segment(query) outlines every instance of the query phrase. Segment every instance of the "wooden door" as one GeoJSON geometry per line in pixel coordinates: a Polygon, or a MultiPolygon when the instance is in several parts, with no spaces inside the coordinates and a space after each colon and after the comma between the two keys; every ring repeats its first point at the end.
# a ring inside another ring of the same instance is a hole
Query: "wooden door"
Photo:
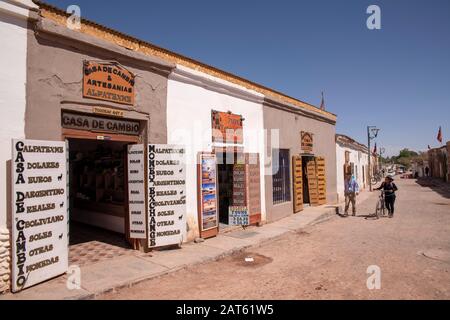
{"type": "Polygon", "coordinates": [[[249,221],[250,225],[257,224],[261,222],[261,209],[260,174],[260,163],[259,154],[255,153],[245,153],[246,173],[246,180],[247,192],[246,192],[248,212],[249,212],[249,221]]]}
{"type": "Polygon", "coordinates": [[[317,180],[318,198],[318,204],[321,205],[326,204],[326,180],[325,163],[325,159],[322,157],[316,157],[315,161],[316,163],[317,180]]]}
{"type": "Polygon", "coordinates": [[[292,159],[292,163],[293,185],[294,206],[293,208],[295,213],[299,212],[303,210],[303,179],[302,164],[302,160],[301,156],[293,156],[292,159]]]}
{"type": "Polygon", "coordinates": [[[317,174],[316,169],[316,164],[314,160],[310,160],[307,164],[308,186],[309,191],[310,203],[313,207],[319,205],[318,184],[317,174]]]}

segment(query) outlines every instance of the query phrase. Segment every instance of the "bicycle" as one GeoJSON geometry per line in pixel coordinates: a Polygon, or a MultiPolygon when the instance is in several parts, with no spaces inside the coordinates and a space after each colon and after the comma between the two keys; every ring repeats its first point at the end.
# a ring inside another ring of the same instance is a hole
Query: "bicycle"
{"type": "Polygon", "coordinates": [[[385,198],[385,191],[383,190],[381,190],[379,198],[376,205],[376,210],[375,214],[378,220],[380,217],[384,217],[386,215],[385,198]]]}
{"type": "Polygon", "coordinates": [[[378,184],[383,178],[383,177],[382,173],[378,172],[374,174],[371,178],[371,184],[374,185],[378,184]]]}

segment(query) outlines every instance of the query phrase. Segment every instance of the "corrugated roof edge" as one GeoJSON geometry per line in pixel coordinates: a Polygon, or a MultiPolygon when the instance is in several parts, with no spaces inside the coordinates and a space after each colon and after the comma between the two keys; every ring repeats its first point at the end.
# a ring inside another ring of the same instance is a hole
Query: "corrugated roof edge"
{"type": "MultiPolygon", "coordinates": [[[[82,18],[82,23],[101,29],[126,40],[147,46],[161,52],[189,62],[199,67],[211,70],[211,71],[217,73],[211,75],[216,76],[222,74],[223,76],[228,77],[255,87],[261,90],[260,93],[276,97],[277,95],[287,100],[285,102],[293,104],[300,108],[303,108],[315,111],[336,120],[337,115],[325,110],[323,110],[311,104],[289,96],[273,89],[264,86],[215,67],[211,66],[188,57],[158,46],[147,42],[97,23],[84,18],[82,18]]],[[[70,15],[62,10],[41,0],[33,0],[39,7],[57,14],[68,17],[70,15]]],[[[249,89],[256,89],[251,87],[246,87],[249,89]]],[[[237,84],[245,86],[241,83],[235,83],[237,84]]],[[[225,78],[223,79],[229,81],[229,79],[225,78]]]]}

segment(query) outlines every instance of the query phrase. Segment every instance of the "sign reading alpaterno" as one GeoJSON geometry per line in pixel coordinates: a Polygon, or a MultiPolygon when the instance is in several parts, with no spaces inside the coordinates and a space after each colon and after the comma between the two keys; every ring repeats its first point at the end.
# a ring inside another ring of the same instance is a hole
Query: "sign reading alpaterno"
{"type": "Polygon", "coordinates": [[[182,243],[186,236],[186,184],[185,161],[185,148],[174,145],[148,144],[148,151],[148,243],[149,247],[156,247],[182,243]]]}
{"type": "Polygon", "coordinates": [[[115,102],[121,104],[134,105],[134,95],[135,75],[116,62],[106,62],[84,61],[83,66],[83,97],[115,102]]]}
{"type": "Polygon", "coordinates": [[[66,163],[66,147],[65,142],[61,142],[26,140],[12,140],[12,263],[12,291],[16,292],[66,272],[68,267],[67,206],[66,163]]]}
{"type": "Polygon", "coordinates": [[[128,145],[128,187],[129,225],[130,238],[139,239],[146,239],[146,221],[145,198],[145,183],[144,179],[145,175],[144,164],[144,145],[140,144],[128,145]]]}
{"type": "Polygon", "coordinates": [[[80,114],[69,112],[62,112],[62,127],[64,128],[82,130],[98,132],[107,132],[120,134],[133,135],[139,135],[140,131],[140,122],[131,120],[123,119],[115,119],[103,117],[93,116],[85,114],[80,114]]]}

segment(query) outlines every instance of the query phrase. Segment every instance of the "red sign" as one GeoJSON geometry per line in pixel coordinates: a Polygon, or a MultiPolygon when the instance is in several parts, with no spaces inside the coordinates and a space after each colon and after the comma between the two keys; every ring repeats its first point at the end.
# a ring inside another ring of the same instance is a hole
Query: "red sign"
{"type": "Polygon", "coordinates": [[[219,142],[230,143],[243,144],[243,120],[242,116],[230,113],[220,112],[216,111],[212,111],[212,142],[219,142]]]}

